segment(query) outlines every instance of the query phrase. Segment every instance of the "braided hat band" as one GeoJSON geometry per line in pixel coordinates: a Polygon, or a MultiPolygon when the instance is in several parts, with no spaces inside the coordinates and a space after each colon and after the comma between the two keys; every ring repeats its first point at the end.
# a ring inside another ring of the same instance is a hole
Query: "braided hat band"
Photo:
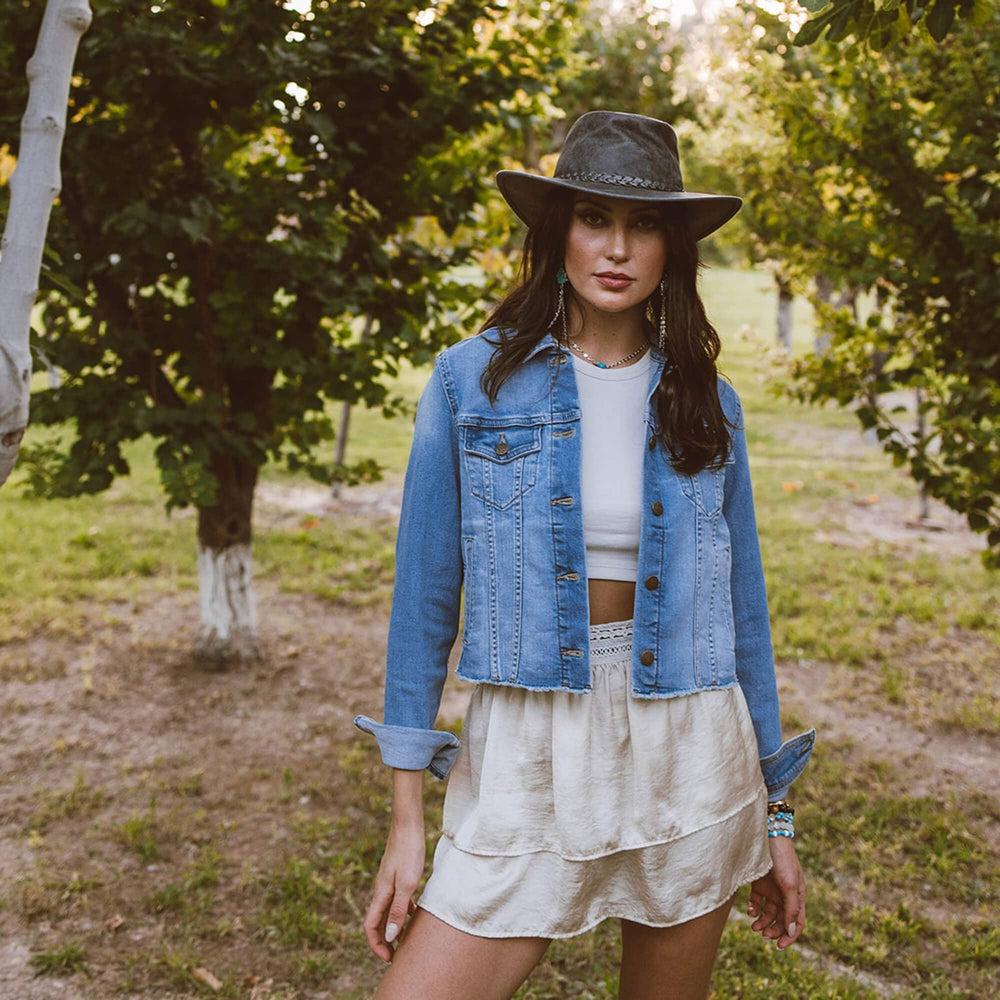
{"type": "Polygon", "coordinates": [[[573,171],[561,175],[564,179],[600,181],[605,183],[651,189],[683,190],[679,177],[677,181],[679,186],[671,188],[664,188],[664,185],[653,180],[603,172],[595,172],[573,171]]]}

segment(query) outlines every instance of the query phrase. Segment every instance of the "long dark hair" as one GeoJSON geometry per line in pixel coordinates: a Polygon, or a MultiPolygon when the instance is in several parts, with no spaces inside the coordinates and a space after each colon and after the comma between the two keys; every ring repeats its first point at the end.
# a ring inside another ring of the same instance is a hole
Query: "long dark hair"
{"type": "MultiPolygon", "coordinates": [[[[708,319],[697,289],[697,275],[704,263],[688,226],[666,203],[658,207],[669,245],[666,288],[667,330],[665,349],[674,371],[666,364],[653,398],[659,418],[660,436],[677,471],[691,476],[710,465],[717,468],[729,451],[732,437],[718,397],[716,359],[722,349],[718,333],[708,319]]],[[[533,346],[545,335],[558,302],[556,275],[564,259],[565,240],[574,207],[574,191],[560,188],[548,202],[536,225],[527,230],[516,283],[476,332],[500,327],[501,341],[487,341],[497,347],[481,376],[481,386],[493,405],[504,381],[517,369],[533,346]]],[[[649,299],[653,314],[659,317],[661,295],[658,286],[649,299]]],[[[646,334],[651,344],[658,343],[658,328],[645,319],[646,334]]],[[[568,304],[572,291],[568,283],[564,289],[568,304]]]]}

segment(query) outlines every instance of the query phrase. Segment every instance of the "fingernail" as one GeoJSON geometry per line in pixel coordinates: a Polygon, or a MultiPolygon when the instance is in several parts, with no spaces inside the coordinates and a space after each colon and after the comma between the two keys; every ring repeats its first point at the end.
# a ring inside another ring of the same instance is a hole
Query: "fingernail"
{"type": "Polygon", "coordinates": [[[398,925],[394,922],[390,922],[386,928],[385,940],[389,942],[393,941],[397,936],[399,929],[398,925]]]}
{"type": "Polygon", "coordinates": [[[789,935],[794,935],[798,924],[794,921],[788,925],[788,931],[789,935]]]}

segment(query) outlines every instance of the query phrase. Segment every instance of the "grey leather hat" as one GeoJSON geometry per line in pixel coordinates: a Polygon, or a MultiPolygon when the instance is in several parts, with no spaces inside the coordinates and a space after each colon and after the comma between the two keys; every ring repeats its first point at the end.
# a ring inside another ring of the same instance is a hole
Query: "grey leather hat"
{"type": "Polygon", "coordinates": [[[518,217],[530,228],[555,187],[569,188],[601,195],[673,204],[687,219],[696,240],[700,240],[729,221],[742,207],[742,198],[732,195],[685,191],[681,174],[676,133],[668,123],[647,116],[623,112],[596,110],[580,115],[567,134],[552,177],[515,170],[500,170],[495,178],[499,190],[518,217]]]}

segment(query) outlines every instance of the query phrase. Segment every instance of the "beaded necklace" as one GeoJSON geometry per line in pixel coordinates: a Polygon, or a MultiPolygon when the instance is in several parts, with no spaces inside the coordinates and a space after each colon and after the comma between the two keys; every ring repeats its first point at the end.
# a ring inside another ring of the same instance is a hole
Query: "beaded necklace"
{"type": "Polygon", "coordinates": [[[639,356],[649,347],[648,343],[642,345],[629,354],[615,362],[609,364],[602,361],[595,360],[585,351],[577,345],[574,341],[570,341],[570,346],[587,360],[599,368],[606,369],[614,368],[622,365],[639,356]]]}

